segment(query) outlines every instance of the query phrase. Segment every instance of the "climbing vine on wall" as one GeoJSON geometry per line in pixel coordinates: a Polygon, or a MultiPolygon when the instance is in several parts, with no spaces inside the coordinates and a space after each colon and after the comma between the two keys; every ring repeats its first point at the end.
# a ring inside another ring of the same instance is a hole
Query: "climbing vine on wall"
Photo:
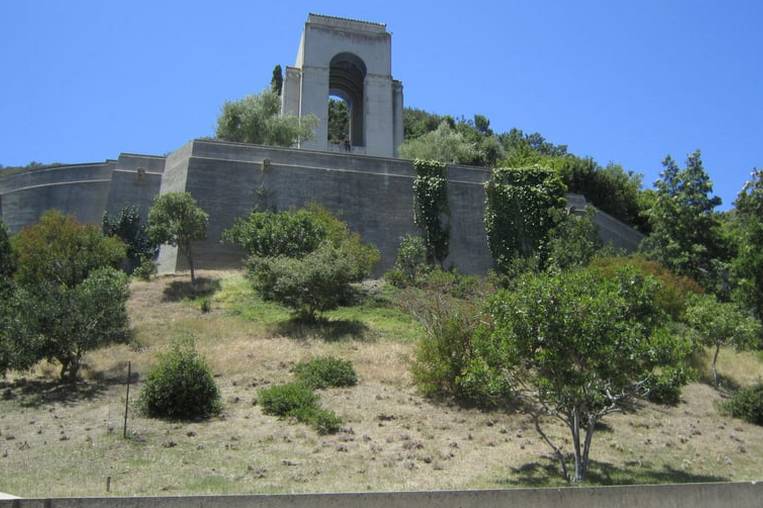
{"type": "Polygon", "coordinates": [[[499,271],[505,271],[511,261],[516,258],[541,254],[549,232],[560,215],[558,211],[565,206],[565,185],[554,170],[536,166],[513,168],[494,168],[486,185],[485,227],[491,252],[499,271]]]}
{"type": "Polygon", "coordinates": [[[421,160],[417,159],[413,163],[416,172],[416,176],[413,183],[414,201],[414,222],[421,230],[427,249],[427,261],[432,264],[436,263],[442,265],[448,254],[449,238],[447,181],[445,164],[437,161],[421,160]]]}

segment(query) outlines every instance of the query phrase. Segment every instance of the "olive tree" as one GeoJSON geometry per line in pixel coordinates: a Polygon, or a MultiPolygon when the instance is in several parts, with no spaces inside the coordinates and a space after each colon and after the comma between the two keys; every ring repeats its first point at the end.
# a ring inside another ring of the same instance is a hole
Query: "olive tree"
{"type": "Polygon", "coordinates": [[[721,347],[731,346],[739,350],[750,349],[758,343],[761,332],[761,326],[758,321],[738,308],[734,303],[719,302],[714,295],[700,295],[692,299],[685,313],[686,321],[695,331],[700,342],[705,346],[714,348],[712,363],[712,369],[715,387],[719,387],[719,377],[717,369],[717,362],[721,347]]]}
{"type": "Polygon", "coordinates": [[[690,349],[688,341],[674,337],[663,328],[665,316],[653,302],[658,282],[630,270],[619,272],[616,278],[604,278],[589,269],[554,274],[528,275],[521,279],[513,291],[500,291],[490,300],[487,308],[492,326],[477,333],[474,340],[476,359],[494,372],[504,376],[517,398],[534,418],[537,431],[554,452],[565,478],[577,482],[584,480],[589,466],[589,455],[596,426],[607,415],[630,407],[635,398],[646,395],[651,381],[659,369],[677,366],[683,362],[690,349]],[[541,416],[557,418],[569,429],[574,459],[574,474],[568,473],[566,452],[542,429],[541,416]]]}
{"type": "Polygon", "coordinates": [[[157,197],[149,212],[148,221],[148,233],[151,240],[157,244],[167,244],[176,246],[185,254],[190,268],[192,284],[195,284],[195,275],[192,248],[192,242],[205,239],[207,235],[208,214],[200,208],[194,198],[187,192],[164,193],[157,197]]]}

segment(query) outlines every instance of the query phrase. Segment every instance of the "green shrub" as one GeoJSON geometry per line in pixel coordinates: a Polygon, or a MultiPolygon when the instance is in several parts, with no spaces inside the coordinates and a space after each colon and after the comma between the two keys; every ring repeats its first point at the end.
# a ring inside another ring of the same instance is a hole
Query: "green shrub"
{"type": "Polygon", "coordinates": [[[30,285],[50,283],[61,284],[71,288],[85,280],[92,271],[104,267],[120,268],[126,254],[126,248],[123,242],[117,238],[104,236],[97,226],[79,224],[74,217],[63,214],[56,210],[50,210],[42,215],[38,223],[25,228],[12,239],[17,262],[17,271],[15,276],[21,284],[30,285]]]}
{"type": "Polygon", "coordinates": [[[449,295],[456,298],[467,299],[477,296],[480,290],[480,277],[462,274],[455,270],[444,270],[436,268],[420,276],[418,286],[432,292],[449,295]]]}
{"type": "Polygon", "coordinates": [[[149,257],[142,257],[137,267],[133,270],[132,275],[144,281],[150,281],[157,273],[157,266],[153,259],[149,257]]]}
{"type": "Polygon", "coordinates": [[[209,297],[205,297],[200,300],[199,306],[202,313],[209,313],[211,310],[211,300],[209,297]]]}
{"type": "Polygon", "coordinates": [[[689,297],[695,294],[700,294],[704,292],[701,286],[691,278],[675,274],[662,264],[656,261],[649,260],[639,255],[629,256],[610,256],[594,258],[591,263],[591,267],[605,277],[613,277],[619,271],[624,268],[634,269],[643,275],[650,275],[657,279],[661,284],[655,296],[657,305],[674,320],[680,320],[683,316],[689,297]]]}
{"type": "Polygon", "coordinates": [[[407,235],[402,238],[398,249],[395,263],[392,269],[385,274],[385,278],[390,284],[401,288],[410,286],[415,284],[419,277],[428,271],[429,267],[427,263],[427,248],[423,238],[415,235],[407,235]]]}
{"type": "Polygon", "coordinates": [[[139,405],[147,416],[175,419],[189,419],[217,414],[221,409],[220,393],[208,364],[196,350],[192,339],[175,341],[170,350],[160,356],[157,364],[149,373],[139,398],[139,405]]]}
{"type": "Polygon", "coordinates": [[[325,356],[298,363],[294,369],[297,379],[302,383],[314,389],[320,389],[330,387],[343,387],[357,385],[357,375],[350,361],[330,356],[325,356]]]}
{"type": "Polygon", "coordinates": [[[759,383],[739,390],[729,400],[722,404],[722,409],[727,413],[734,417],[742,419],[752,424],[763,425],[763,383],[759,383]]]}
{"type": "Polygon", "coordinates": [[[318,396],[313,392],[311,388],[301,383],[286,383],[288,384],[276,385],[259,390],[257,398],[258,404],[262,407],[265,414],[277,416],[291,416],[297,411],[301,409],[317,406],[318,396]]]}
{"type": "Polygon", "coordinates": [[[328,233],[324,224],[310,211],[303,209],[295,211],[273,212],[253,212],[248,217],[237,219],[232,227],[223,233],[224,241],[241,246],[248,254],[263,257],[300,257],[315,250],[326,237],[328,233]]]}
{"type": "Polygon", "coordinates": [[[249,274],[254,287],[264,299],[278,302],[292,309],[297,316],[304,319],[314,320],[318,312],[334,309],[347,300],[351,291],[350,283],[361,281],[365,273],[365,267],[360,267],[357,258],[344,246],[337,247],[325,242],[321,247],[300,259],[287,257],[265,258],[254,257],[249,260],[249,274]]]}
{"type": "Polygon", "coordinates": [[[126,246],[127,261],[126,266],[128,273],[132,273],[136,268],[140,266],[144,259],[151,259],[157,254],[158,248],[148,237],[147,224],[142,220],[137,206],[128,206],[121,209],[118,215],[112,217],[105,211],[102,220],[102,230],[105,235],[116,237],[123,241],[126,246]]]}
{"type": "Polygon", "coordinates": [[[311,388],[301,382],[273,386],[259,390],[258,395],[258,402],[262,407],[265,414],[284,417],[291,417],[303,423],[310,425],[322,434],[338,432],[341,425],[341,420],[334,412],[321,408],[318,404],[318,397],[311,388]]]}
{"type": "Polygon", "coordinates": [[[682,391],[682,387],[687,384],[690,379],[690,374],[688,369],[684,368],[669,368],[656,373],[652,379],[647,384],[647,399],[652,402],[664,405],[677,405],[680,401],[680,396],[682,391]]]}

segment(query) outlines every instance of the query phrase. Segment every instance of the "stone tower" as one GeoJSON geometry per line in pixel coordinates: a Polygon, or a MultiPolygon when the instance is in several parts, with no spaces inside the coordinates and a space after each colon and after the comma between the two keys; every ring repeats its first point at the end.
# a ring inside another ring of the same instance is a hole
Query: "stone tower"
{"type": "Polygon", "coordinates": [[[295,65],[287,68],[282,93],[282,113],[296,116],[315,115],[319,121],[314,138],[300,143],[300,148],[328,151],[348,152],[378,156],[395,157],[399,146],[403,140],[403,96],[402,83],[391,78],[391,35],[384,24],[313,14],[309,14],[302,34],[295,65]],[[345,99],[350,111],[349,144],[336,145],[328,142],[328,102],[331,95],[345,99]]]}

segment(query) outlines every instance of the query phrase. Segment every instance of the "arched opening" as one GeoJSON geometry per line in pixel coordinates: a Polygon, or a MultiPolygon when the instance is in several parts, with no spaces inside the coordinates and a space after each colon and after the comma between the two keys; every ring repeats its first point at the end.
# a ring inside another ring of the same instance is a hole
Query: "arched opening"
{"type": "Polygon", "coordinates": [[[355,55],[350,53],[340,53],[333,57],[330,63],[329,82],[329,135],[329,142],[346,144],[347,148],[365,145],[363,108],[364,100],[364,82],[366,74],[366,67],[363,61],[355,55]],[[342,118],[346,113],[346,121],[342,118]],[[342,135],[341,139],[335,139],[342,135]]]}

